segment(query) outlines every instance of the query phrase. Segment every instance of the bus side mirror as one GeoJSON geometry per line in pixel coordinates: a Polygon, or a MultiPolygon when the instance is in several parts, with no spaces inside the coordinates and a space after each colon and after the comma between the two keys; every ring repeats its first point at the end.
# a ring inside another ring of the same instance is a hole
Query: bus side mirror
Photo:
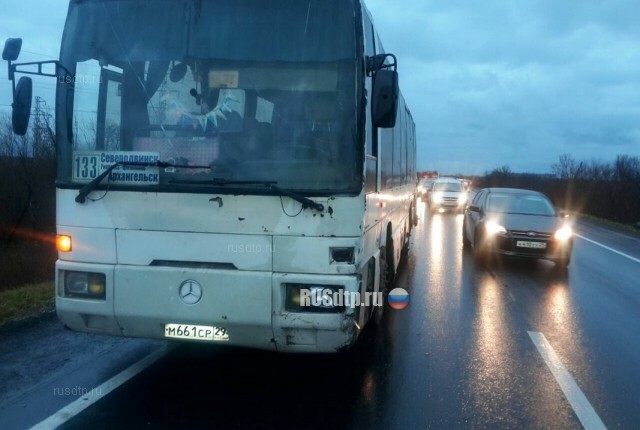
{"type": "Polygon", "coordinates": [[[28,127],[31,112],[32,96],[32,79],[28,77],[21,77],[16,87],[14,95],[12,115],[12,125],[14,133],[22,136],[26,134],[28,127]]]}
{"type": "MultiPolygon", "coordinates": [[[[12,115],[12,126],[14,133],[21,136],[26,134],[28,126],[31,111],[32,95],[32,79],[28,77],[22,77],[14,88],[13,92],[12,115]]],[[[22,38],[10,38],[6,40],[2,54],[2,59],[9,62],[8,77],[15,85],[15,77],[14,79],[15,66],[10,63],[17,60],[21,51],[22,43],[22,38]]]]}
{"type": "Polygon", "coordinates": [[[474,205],[471,205],[467,207],[470,212],[475,212],[479,213],[480,212],[480,208],[479,207],[474,205]]]}
{"type": "Polygon", "coordinates": [[[372,106],[372,120],[374,127],[385,128],[391,128],[395,127],[398,107],[399,89],[398,76],[398,72],[394,70],[381,69],[375,73],[373,85],[372,106]]]}
{"type": "Polygon", "coordinates": [[[2,55],[2,59],[6,61],[14,61],[18,58],[21,51],[22,43],[22,39],[18,38],[10,38],[6,40],[4,48],[2,55]]]}

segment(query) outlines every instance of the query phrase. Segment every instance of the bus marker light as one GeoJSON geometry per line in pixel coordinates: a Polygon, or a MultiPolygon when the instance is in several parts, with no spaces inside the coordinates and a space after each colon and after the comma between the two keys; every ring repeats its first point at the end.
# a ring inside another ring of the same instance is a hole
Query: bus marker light
{"type": "Polygon", "coordinates": [[[58,251],[63,252],[70,252],[72,249],[72,241],[71,236],[65,235],[57,235],[56,238],[56,247],[58,251]]]}
{"type": "Polygon", "coordinates": [[[331,263],[344,263],[355,264],[355,247],[330,247],[331,257],[331,263]]]}

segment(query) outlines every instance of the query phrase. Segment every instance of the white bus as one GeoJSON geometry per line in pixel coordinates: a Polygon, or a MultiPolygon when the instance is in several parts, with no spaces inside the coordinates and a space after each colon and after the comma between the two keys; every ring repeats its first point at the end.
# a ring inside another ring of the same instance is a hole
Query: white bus
{"type": "MultiPolygon", "coordinates": [[[[395,57],[384,52],[366,7],[358,0],[204,0],[71,0],[59,58],[56,62],[57,224],[59,258],[56,265],[56,306],[59,319],[72,330],[110,335],[160,339],[175,338],[288,352],[336,352],[351,346],[369,321],[379,319],[384,306],[346,306],[340,302],[304,307],[300,291],[387,292],[415,221],[416,157],[415,125],[399,91],[395,57]]],[[[14,90],[16,132],[23,132],[31,90],[31,78],[23,77],[14,90]]],[[[18,38],[6,43],[4,59],[9,60],[10,78],[27,71],[24,64],[15,64],[21,46],[18,38]]]]}

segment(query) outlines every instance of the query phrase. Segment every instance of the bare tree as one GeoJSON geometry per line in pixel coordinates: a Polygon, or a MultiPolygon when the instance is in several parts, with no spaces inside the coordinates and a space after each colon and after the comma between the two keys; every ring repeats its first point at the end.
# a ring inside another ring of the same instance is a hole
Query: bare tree
{"type": "Polygon", "coordinates": [[[564,154],[559,157],[559,162],[552,165],[552,173],[561,179],[580,179],[586,175],[587,168],[587,164],[583,162],[576,162],[570,154],[564,154]]]}
{"type": "Polygon", "coordinates": [[[587,214],[628,224],[637,223],[640,219],[640,158],[627,155],[619,155],[613,163],[594,160],[590,162],[576,161],[570,154],[565,154],[560,157],[558,162],[552,165],[553,176],[524,173],[513,173],[504,167],[493,170],[478,181],[480,186],[502,186],[531,189],[543,192],[551,198],[557,206],[587,214]]]}
{"type": "Polygon", "coordinates": [[[56,137],[52,127],[53,117],[45,100],[40,97],[36,97],[36,102],[34,112],[32,132],[33,138],[33,156],[39,158],[51,158],[55,157],[55,151],[56,137]]]}

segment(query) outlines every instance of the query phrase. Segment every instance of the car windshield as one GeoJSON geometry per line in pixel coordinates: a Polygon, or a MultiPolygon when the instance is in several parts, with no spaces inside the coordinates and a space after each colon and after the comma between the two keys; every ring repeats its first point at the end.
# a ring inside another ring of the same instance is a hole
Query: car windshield
{"type": "Polygon", "coordinates": [[[70,148],[62,148],[60,180],[83,183],[94,178],[114,161],[163,161],[179,165],[204,166],[202,170],[137,168],[136,174],[125,174],[134,168],[118,167],[109,178],[124,185],[171,184],[182,177],[277,181],[280,188],[356,192],[363,181],[356,143],[356,60],[353,4],[340,0],[282,1],[277,8],[262,0],[231,1],[161,0],[150,2],[120,1],[72,2],[62,45],[62,64],[75,75],[66,76],[61,83],[73,85],[75,91],[61,91],[62,102],[74,109],[57,119],[73,133],[70,148]],[[337,31],[325,31],[328,27],[341,29],[337,31]]]}
{"type": "Polygon", "coordinates": [[[546,216],[555,216],[556,213],[550,201],[545,197],[539,195],[499,193],[490,193],[487,199],[486,211],[491,212],[517,214],[537,215],[546,216]]]}
{"type": "Polygon", "coordinates": [[[461,183],[457,183],[453,182],[449,183],[440,183],[436,182],[433,189],[434,191],[451,192],[460,192],[462,191],[462,187],[461,183]]]}

